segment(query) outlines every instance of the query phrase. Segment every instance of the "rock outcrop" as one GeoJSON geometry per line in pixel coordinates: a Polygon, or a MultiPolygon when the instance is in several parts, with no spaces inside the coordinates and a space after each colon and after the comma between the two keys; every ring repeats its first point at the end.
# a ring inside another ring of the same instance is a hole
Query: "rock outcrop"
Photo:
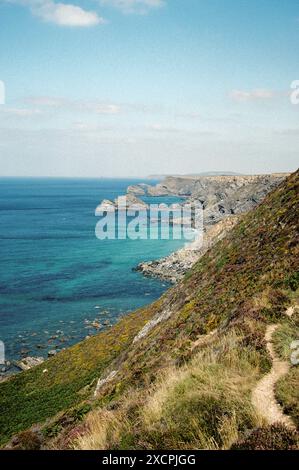
{"type": "Polygon", "coordinates": [[[96,215],[105,212],[114,212],[115,210],[115,206],[114,202],[110,201],[111,200],[104,199],[99,206],[97,206],[95,213],[96,215]]]}
{"type": "Polygon", "coordinates": [[[126,195],[120,196],[113,201],[107,200],[108,199],[103,200],[101,204],[96,208],[95,214],[100,215],[105,212],[113,212],[117,210],[125,210],[130,209],[138,211],[146,210],[150,207],[146,203],[132,194],[128,194],[126,195]]]}
{"type": "Polygon", "coordinates": [[[161,197],[169,195],[169,191],[168,188],[161,184],[157,184],[156,186],[152,186],[147,184],[142,183],[137,185],[129,186],[127,190],[128,194],[140,195],[144,195],[152,197],[161,197]]]}
{"type": "Polygon", "coordinates": [[[119,196],[119,197],[115,199],[115,204],[116,208],[123,209],[125,209],[124,210],[129,208],[133,210],[147,210],[149,207],[146,203],[132,194],[128,194],[124,196],[119,196]]]}
{"type": "Polygon", "coordinates": [[[44,362],[44,358],[42,357],[32,357],[28,356],[19,361],[16,361],[15,364],[18,368],[24,371],[31,369],[31,368],[36,366],[39,365],[44,362]]]}
{"type": "Polygon", "coordinates": [[[128,194],[132,194],[138,196],[144,196],[146,194],[146,190],[143,188],[141,184],[137,185],[131,185],[127,188],[127,192],[128,194]]]}
{"type": "Polygon", "coordinates": [[[260,186],[262,185],[268,187],[278,185],[288,174],[277,173],[279,174],[258,175],[232,176],[228,175],[224,176],[172,176],[166,177],[164,181],[157,185],[158,188],[162,187],[166,191],[168,195],[202,196],[207,198],[207,195],[216,194],[220,195],[224,193],[229,189],[234,190],[245,186],[258,184],[260,186]]]}
{"type": "Polygon", "coordinates": [[[232,175],[220,176],[168,176],[160,183],[155,186],[143,184],[132,186],[128,188],[128,192],[138,195],[142,193],[151,196],[170,196],[191,197],[197,200],[201,200],[203,204],[207,207],[215,204],[219,204],[223,201],[229,200],[228,209],[238,210],[238,196],[241,196],[241,203],[247,196],[249,209],[254,206],[255,199],[259,200],[270,191],[283,181],[288,174],[277,173],[279,174],[241,176],[232,175]],[[250,205],[250,198],[253,198],[253,205],[250,205]]]}

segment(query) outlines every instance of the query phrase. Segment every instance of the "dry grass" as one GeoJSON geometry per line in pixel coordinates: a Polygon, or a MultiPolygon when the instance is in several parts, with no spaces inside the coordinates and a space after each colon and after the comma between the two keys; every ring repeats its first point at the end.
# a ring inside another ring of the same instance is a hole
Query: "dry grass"
{"type": "Polygon", "coordinates": [[[263,424],[251,405],[250,394],[260,374],[260,360],[259,353],[246,347],[241,348],[240,339],[236,332],[231,332],[207,347],[195,356],[191,362],[180,368],[170,368],[162,373],[152,388],[145,391],[136,391],[126,397],[120,406],[114,411],[101,410],[91,413],[87,421],[88,432],[75,442],[75,448],[80,449],[144,448],[149,449],[160,448],[175,449],[227,449],[238,440],[240,434],[263,424]]]}
{"type": "Polygon", "coordinates": [[[126,426],[126,418],[119,412],[104,410],[97,410],[89,415],[87,419],[86,424],[88,431],[85,435],[79,437],[76,443],[76,448],[83,450],[103,450],[107,448],[107,443],[114,448],[113,444],[118,442],[120,438],[121,432],[123,432],[126,426]]]}

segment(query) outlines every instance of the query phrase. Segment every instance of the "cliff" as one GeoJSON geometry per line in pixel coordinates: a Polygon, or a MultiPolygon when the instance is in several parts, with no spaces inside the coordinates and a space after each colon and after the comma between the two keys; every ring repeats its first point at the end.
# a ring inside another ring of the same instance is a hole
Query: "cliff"
{"type": "MultiPolygon", "coordinates": [[[[266,195],[281,183],[287,175],[281,174],[245,176],[167,177],[163,183],[164,190],[169,194],[184,194],[191,201],[200,201],[204,210],[203,220],[205,228],[204,241],[203,246],[199,247],[197,241],[179,251],[159,260],[140,263],[136,269],[147,276],[163,279],[174,283],[183,277],[197,259],[201,256],[215,243],[226,235],[229,229],[233,226],[240,215],[253,209],[264,199],[266,195]]],[[[161,185],[157,186],[159,192],[161,185]]]]}
{"type": "Polygon", "coordinates": [[[226,215],[238,214],[249,211],[262,201],[267,194],[281,183],[288,175],[286,174],[271,174],[267,175],[239,176],[232,175],[220,176],[168,176],[160,183],[155,186],[143,184],[128,187],[129,194],[141,194],[153,197],[158,196],[175,196],[186,197],[190,200],[199,201],[202,203],[205,210],[205,224],[211,224],[216,223],[222,219],[226,215]]]}
{"type": "Polygon", "coordinates": [[[41,365],[0,384],[0,423],[2,445],[13,439],[6,445],[10,448],[149,449],[226,449],[231,448],[286,449],[297,448],[298,436],[294,428],[299,423],[298,402],[298,368],[290,363],[291,345],[298,335],[298,265],[299,173],[297,172],[285,180],[256,208],[243,216],[239,222],[201,257],[182,280],[155,303],[125,317],[117,324],[108,330],[58,354],[41,365]],[[272,370],[273,356],[269,352],[269,341],[272,341],[277,355],[289,364],[280,378],[273,381],[271,392],[283,412],[287,413],[290,421],[280,420],[274,425],[271,413],[262,414],[253,400],[260,383],[272,370]]]}

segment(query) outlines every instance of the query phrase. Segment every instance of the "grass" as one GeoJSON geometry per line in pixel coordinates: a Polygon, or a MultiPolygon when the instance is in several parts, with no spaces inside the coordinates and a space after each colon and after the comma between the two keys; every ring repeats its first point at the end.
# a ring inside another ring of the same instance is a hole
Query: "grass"
{"type": "MultiPolygon", "coordinates": [[[[291,365],[291,368],[288,374],[277,383],[275,392],[277,400],[279,401],[283,408],[285,413],[291,416],[299,429],[299,366],[291,365]]],[[[293,341],[299,340],[299,313],[297,308],[291,318],[286,318],[281,326],[274,335],[274,346],[276,351],[283,360],[290,361],[292,351],[290,346],[293,341]]]]}
{"type": "Polygon", "coordinates": [[[163,372],[153,387],[142,393],[136,391],[127,396],[116,411],[102,410],[91,413],[87,420],[87,429],[84,435],[78,438],[75,445],[76,449],[109,449],[113,448],[130,449],[195,449],[228,449],[244,430],[262,425],[263,421],[257,416],[251,404],[250,393],[261,373],[261,355],[253,349],[243,347],[240,334],[232,331],[209,346],[195,356],[190,363],[180,368],[170,368],[163,372]]]}
{"type": "Polygon", "coordinates": [[[100,376],[103,370],[126,349],[136,334],[154,313],[160,303],[156,303],[152,307],[145,310],[141,310],[124,318],[115,326],[104,332],[80,343],[58,354],[41,365],[18,375],[0,385],[0,445],[6,442],[13,434],[28,428],[33,424],[42,422],[58,413],[75,405],[90,397],[95,386],[95,382],[100,376]],[[48,369],[46,373],[42,373],[44,369],[48,369]]]}

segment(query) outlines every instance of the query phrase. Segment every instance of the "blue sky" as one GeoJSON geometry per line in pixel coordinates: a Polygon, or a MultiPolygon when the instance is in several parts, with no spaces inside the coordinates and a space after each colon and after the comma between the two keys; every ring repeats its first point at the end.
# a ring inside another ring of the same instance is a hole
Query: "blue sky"
{"type": "Polygon", "coordinates": [[[298,165],[299,137],[299,106],[290,103],[290,84],[299,77],[299,0],[69,0],[0,0],[0,79],[5,83],[6,101],[0,108],[0,175],[37,176],[142,176],[154,173],[195,173],[203,171],[222,170],[252,173],[295,170],[298,165]]]}

